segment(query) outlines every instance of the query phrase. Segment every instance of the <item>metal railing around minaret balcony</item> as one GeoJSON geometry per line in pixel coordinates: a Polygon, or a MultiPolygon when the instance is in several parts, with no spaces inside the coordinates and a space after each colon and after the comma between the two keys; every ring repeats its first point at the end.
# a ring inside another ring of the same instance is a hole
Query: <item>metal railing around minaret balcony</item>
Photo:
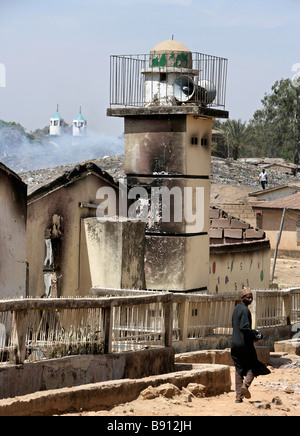
{"type": "Polygon", "coordinates": [[[110,60],[110,107],[115,106],[131,107],[156,106],[164,105],[179,106],[183,104],[188,105],[195,105],[225,109],[227,70],[228,59],[195,52],[190,52],[191,57],[190,68],[178,66],[162,66],[162,62],[156,63],[153,62],[153,55],[149,54],[131,55],[111,55],[110,60]],[[176,98],[176,90],[173,89],[176,87],[183,88],[187,94],[186,98],[176,98]],[[163,84],[168,80],[166,76],[172,76],[176,78],[176,83],[171,82],[171,86],[164,88],[163,84]],[[153,82],[146,84],[148,77],[156,77],[153,82]],[[187,76],[192,79],[188,84],[186,81],[187,76]],[[145,93],[152,94],[146,96],[145,93]],[[166,96],[162,96],[165,92],[166,96]]]}

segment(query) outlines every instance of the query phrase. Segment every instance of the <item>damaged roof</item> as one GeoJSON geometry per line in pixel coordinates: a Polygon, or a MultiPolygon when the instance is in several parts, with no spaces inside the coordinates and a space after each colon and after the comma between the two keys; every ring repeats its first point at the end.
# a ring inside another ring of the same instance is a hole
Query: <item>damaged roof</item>
{"type": "Polygon", "coordinates": [[[263,229],[254,228],[248,223],[230,215],[223,210],[216,207],[210,207],[210,228],[209,232],[210,242],[210,250],[216,252],[220,251],[251,250],[255,250],[259,248],[270,248],[270,244],[263,229]]]}
{"type": "Polygon", "coordinates": [[[58,188],[68,185],[84,178],[89,174],[93,174],[105,180],[109,184],[113,187],[119,189],[119,187],[112,176],[106,172],[102,170],[99,166],[92,162],[84,162],[86,163],[76,165],[70,170],[66,171],[60,176],[53,180],[45,182],[45,183],[30,187],[28,194],[28,200],[34,199],[44,195],[58,188]]]}
{"type": "Polygon", "coordinates": [[[13,177],[18,180],[23,184],[27,186],[25,182],[23,182],[22,178],[16,173],[1,162],[0,163],[0,170],[2,170],[8,174],[8,175],[13,177]]]}

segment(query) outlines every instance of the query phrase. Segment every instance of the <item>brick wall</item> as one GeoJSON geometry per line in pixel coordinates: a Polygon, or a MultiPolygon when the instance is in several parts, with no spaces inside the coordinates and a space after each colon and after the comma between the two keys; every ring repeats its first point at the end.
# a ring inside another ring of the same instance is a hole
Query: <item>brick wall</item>
{"type": "Polygon", "coordinates": [[[209,233],[211,245],[217,244],[240,243],[254,241],[265,240],[265,232],[262,230],[250,225],[250,223],[240,219],[235,216],[232,216],[225,211],[216,207],[210,207],[210,228],[209,233]]]}
{"type": "Polygon", "coordinates": [[[222,209],[230,215],[240,219],[249,223],[252,227],[256,227],[256,216],[252,208],[251,202],[250,204],[230,203],[215,203],[214,205],[219,208],[222,209]]]}

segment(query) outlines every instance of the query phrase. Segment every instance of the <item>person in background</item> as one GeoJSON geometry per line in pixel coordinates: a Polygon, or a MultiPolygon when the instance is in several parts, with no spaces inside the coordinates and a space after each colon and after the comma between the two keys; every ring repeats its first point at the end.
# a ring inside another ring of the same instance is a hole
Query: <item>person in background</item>
{"type": "Polygon", "coordinates": [[[254,378],[260,375],[269,374],[270,372],[266,366],[258,360],[254,343],[258,340],[263,338],[260,331],[256,330],[252,330],[252,324],[251,313],[248,307],[253,302],[253,295],[251,289],[247,288],[243,288],[241,295],[242,300],[234,309],[232,317],[232,326],[233,328],[231,350],[231,355],[235,368],[236,402],[240,404],[245,396],[246,399],[251,398],[249,388],[254,378]]]}
{"type": "Polygon", "coordinates": [[[261,184],[263,190],[264,188],[265,190],[266,185],[268,182],[268,177],[266,172],[264,168],[261,173],[259,175],[259,180],[261,184]]]}

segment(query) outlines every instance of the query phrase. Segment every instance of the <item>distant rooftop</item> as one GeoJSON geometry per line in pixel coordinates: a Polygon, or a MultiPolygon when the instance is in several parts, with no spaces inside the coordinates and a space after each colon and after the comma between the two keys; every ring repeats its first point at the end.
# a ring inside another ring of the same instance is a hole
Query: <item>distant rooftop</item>
{"type": "Polygon", "coordinates": [[[257,207],[261,209],[283,209],[285,208],[291,210],[300,210],[300,193],[296,193],[291,195],[274,200],[266,201],[261,201],[253,204],[253,207],[257,207]]]}
{"type": "Polygon", "coordinates": [[[292,188],[296,190],[300,190],[300,183],[290,183],[288,184],[282,185],[269,188],[267,188],[264,190],[261,189],[257,191],[251,192],[247,195],[249,196],[256,197],[262,196],[270,192],[270,193],[273,192],[287,189],[288,188],[292,188]]]}

